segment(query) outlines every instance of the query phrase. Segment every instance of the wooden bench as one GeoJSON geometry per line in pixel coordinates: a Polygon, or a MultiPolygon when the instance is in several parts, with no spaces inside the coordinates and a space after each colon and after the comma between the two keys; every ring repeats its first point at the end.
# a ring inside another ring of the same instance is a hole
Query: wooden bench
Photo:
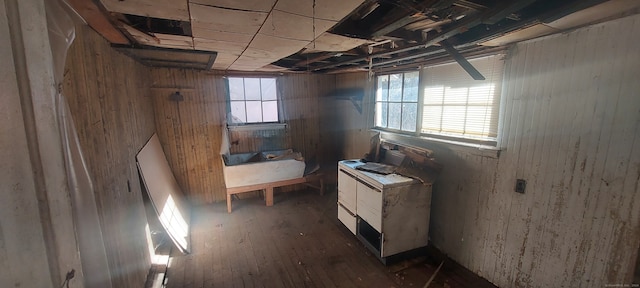
{"type": "Polygon", "coordinates": [[[324,189],[324,183],[321,172],[308,175],[298,178],[273,182],[258,184],[243,186],[228,188],[226,188],[227,194],[227,205],[228,213],[232,213],[232,204],[231,199],[232,195],[242,193],[260,190],[265,190],[265,198],[266,206],[273,206],[273,196],[274,188],[279,187],[297,184],[304,184],[308,186],[319,190],[321,195],[323,195],[324,189]],[[318,181],[319,185],[314,185],[310,183],[318,181]]]}

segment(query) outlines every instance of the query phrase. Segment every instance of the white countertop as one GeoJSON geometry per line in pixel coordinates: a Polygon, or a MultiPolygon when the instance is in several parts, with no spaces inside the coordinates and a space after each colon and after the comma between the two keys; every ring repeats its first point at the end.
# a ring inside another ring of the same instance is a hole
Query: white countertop
{"type": "Polygon", "coordinates": [[[349,172],[354,174],[358,177],[372,185],[381,189],[385,187],[406,185],[407,184],[411,184],[417,182],[416,180],[396,174],[391,174],[385,175],[366,171],[358,170],[357,171],[356,167],[366,164],[357,159],[352,160],[342,160],[338,162],[338,166],[344,168],[349,172]]]}

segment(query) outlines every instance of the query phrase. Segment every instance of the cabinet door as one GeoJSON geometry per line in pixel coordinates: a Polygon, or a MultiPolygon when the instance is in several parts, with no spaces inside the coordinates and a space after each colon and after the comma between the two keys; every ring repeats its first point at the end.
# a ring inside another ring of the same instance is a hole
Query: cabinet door
{"type": "Polygon", "coordinates": [[[354,215],[347,209],[341,204],[338,204],[338,218],[354,235],[356,234],[356,230],[357,224],[355,215],[354,215]]]}
{"type": "Polygon", "coordinates": [[[356,191],[357,187],[355,178],[343,170],[339,168],[338,177],[338,202],[340,203],[352,213],[357,214],[356,200],[357,196],[356,191]]]}
{"type": "Polygon", "coordinates": [[[379,232],[382,232],[381,229],[382,192],[378,189],[368,184],[364,183],[360,181],[357,181],[357,206],[356,208],[358,216],[366,221],[370,225],[379,232]]]}

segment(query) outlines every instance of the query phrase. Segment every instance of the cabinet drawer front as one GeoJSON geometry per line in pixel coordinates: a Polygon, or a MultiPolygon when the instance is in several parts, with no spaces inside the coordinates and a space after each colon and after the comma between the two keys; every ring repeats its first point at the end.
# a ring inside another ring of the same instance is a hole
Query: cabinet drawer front
{"type": "Polygon", "coordinates": [[[355,236],[356,232],[356,217],[350,213],[349,212],[346,208],[339,204],[338,205],[338,218],[355,236]]]}
{"type": "Polygon", "coordinates": [[[342,203],[348,209],[353,213],[357,213],[356,204],[357,193],[356,191],[357,187],[356,183],[356,179],[351,176],[342,170],[339,170],[338,177],[338,201],[342,203]]]}
{"type": "Polygon", "coordinates": [[[341,191],[356,193],[356,181],[355,177],[341,169],[339,169],[338,174],[338,190],[343,190],[341,191]]]}
{"type": "Polygon", "coordinates": [[[381,223],[382,217],[381,213],[382,207],[382,193],[378,189],[374,188],[367,184],[357,181],[357,205],[356,207],[357,215],[363,219],[379,232],[382,232],[381,227],[381,223]]]}

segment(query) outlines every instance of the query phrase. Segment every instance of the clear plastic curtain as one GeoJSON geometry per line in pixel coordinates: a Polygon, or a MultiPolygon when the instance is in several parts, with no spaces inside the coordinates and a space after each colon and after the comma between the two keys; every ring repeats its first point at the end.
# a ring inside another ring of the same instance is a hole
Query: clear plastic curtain
{"type": "Polygon", "coordinates": [[[69,7],[63,0],[45,1],[47,14],[48,29],[54,65],[55,81],[57,86],[56,103],[56,109],[61,135],[70,195],[70,199],[72,207],[76,237],[79,246],[79,250],[85,287],[112,287],[110,273],[94,193],[93,184],[84,159],[73,120],[67,103],[61,89],[64,77],[64,71],[67,53],[68,49],[75,37],[75,24],[82,21],[69,7]]]}

